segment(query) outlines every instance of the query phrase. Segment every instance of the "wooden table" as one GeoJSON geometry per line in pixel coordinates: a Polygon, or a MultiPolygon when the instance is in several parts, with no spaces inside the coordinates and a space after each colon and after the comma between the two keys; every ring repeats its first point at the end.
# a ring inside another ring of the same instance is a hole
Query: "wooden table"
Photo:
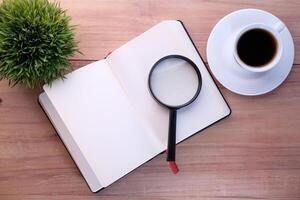
{"type": "Polygon", "coordinates": [[[41,89],[31,90],[20,87],[9,88],[6,81],[0,82],[0,97],[3,101],[0,105],[0,200],[13,199],[128,199],[132,200],[149,199],[171,199],[175,200],[198,199],[300,199],[300,22],[300,1],[296,0],[291,1],[279,0],[270,1],[248,0],[237,1],[215,0],[162,1],[126,0],[103,1],[97,0],[61,0],[61,6],[68,9],[68,13],[73,17],[72,24],[79,24],[77,31],[77,38],[80,42],[80,48],[84,55],[77,55],[71,59],[73,67],[77,68],[102,58],[108,53],[162,20],[167,19],[180,19],[184,22],[200,52],[206,61],[206,44],[209,33],[218,20],[225,15],[237,9],[254,7],[272,12],[284,21],[292,33],[295,43],[296,51],[295,64],[287,80],[276,90],[266,95],[255,97],[246,97],[237,95],[220,86],[233,111],[232,115],[228,118],[179,145],[177,158],[181,171],[174,177],[170,172],[165,161],[165,155],[161,155],[99,193],[91,193],[65,148],[37,103],[37,97],[41,89]]]}

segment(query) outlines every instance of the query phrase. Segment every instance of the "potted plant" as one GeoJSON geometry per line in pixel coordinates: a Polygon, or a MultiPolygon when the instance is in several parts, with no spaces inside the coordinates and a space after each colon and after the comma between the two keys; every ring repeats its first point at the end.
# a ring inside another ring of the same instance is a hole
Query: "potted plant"
{"type": "Polygon", "coordinates": [[[7,79],[12,87],[17,84],[23,85],[29,88],[33,88],[44,83],[51,84],[52,81],[58,78],[63,78],[65,73],[70,69],[70,65],[68,58],[74,55],[77,51],[77,43],[74,34],[74,26],[69,25],[71,18],[66,15],[66,11],[60,8],[58,3],[49,2],[48,0],[4,0],[0,6],[0,79],[7,79]]]}

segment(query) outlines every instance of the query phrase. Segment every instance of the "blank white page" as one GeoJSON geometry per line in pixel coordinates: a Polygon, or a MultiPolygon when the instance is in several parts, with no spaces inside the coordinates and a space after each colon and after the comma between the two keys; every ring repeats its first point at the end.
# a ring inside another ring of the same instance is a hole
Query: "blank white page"
{"type": "Polygon", "coordinates": [[[172,54],[179,54],[190,58],[198,67],[202,75],[202,88],[200,94],[194,103],[185,108],[179,110],[177,117],[177,143],[211,124],[228,115],[230,110],[216,86],[188,36],[185,31],[182,25],[179,21],[171,20],[173,21],[164,21],[155,26],[124,45],[108,56],[107,61],[122,85],[139,116],[156,137],[161,141],[161,150],[165,149],[167,145],[168,125],[169,118],[168,111],[155,102],[149,92],[147,81],[149,72],[154,63],[164,56],[172,54]]]}
{"type": "MultiPolygon", "coordinates": [[[[67,75],[65,81],[57,80],[53,83],[52,87],[44,86],[44,90],[82,153],[90,166],[96,175],[102,186],[107,186],[150,159],[157,154],[159,147],[158,143],[154,137],[142,126],[129,101],[105,60],[101,60],[79,69],[67,75]]],[[[65,137],[62,132],[60,137],[65,137]]],[[[64,141],[69,138],[63,138],[64,141]]],[[[71,155],[75,157],[70,151],[71,155]]]]}

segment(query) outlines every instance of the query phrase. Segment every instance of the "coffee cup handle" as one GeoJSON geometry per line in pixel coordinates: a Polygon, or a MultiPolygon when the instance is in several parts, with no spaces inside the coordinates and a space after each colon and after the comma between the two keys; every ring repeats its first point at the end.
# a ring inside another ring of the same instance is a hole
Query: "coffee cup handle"
{"type": "Polygon", "coordinates": [[[281,21],[277,21],[279,22],[275,23],[273,27],[278,33],[282,32],[285,28],[284,22],[283,24],[281,21]]]}

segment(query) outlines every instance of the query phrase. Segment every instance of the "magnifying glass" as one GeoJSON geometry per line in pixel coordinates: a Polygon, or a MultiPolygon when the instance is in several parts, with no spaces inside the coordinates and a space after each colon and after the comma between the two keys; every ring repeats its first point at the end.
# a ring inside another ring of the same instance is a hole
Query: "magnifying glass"
{"type": "Polygon", "coordinates": [[[176,126],[177,110],[184,107],[189,105],[196,99],[200,92],[202,84],[202,80],[200,72],[198,68],[195,63],[188,58],[181,55],[168,55],[158,60],[153,66],[150,71],[148,79],[148,84],[150,92],[154,99],[161,105],[165,107],[170,110],[169,121],[168,145],[167,150],[167,160],[170,166],[173,173],[177,173],[178,169],[175,160],[176,130],[176,126]]]}

